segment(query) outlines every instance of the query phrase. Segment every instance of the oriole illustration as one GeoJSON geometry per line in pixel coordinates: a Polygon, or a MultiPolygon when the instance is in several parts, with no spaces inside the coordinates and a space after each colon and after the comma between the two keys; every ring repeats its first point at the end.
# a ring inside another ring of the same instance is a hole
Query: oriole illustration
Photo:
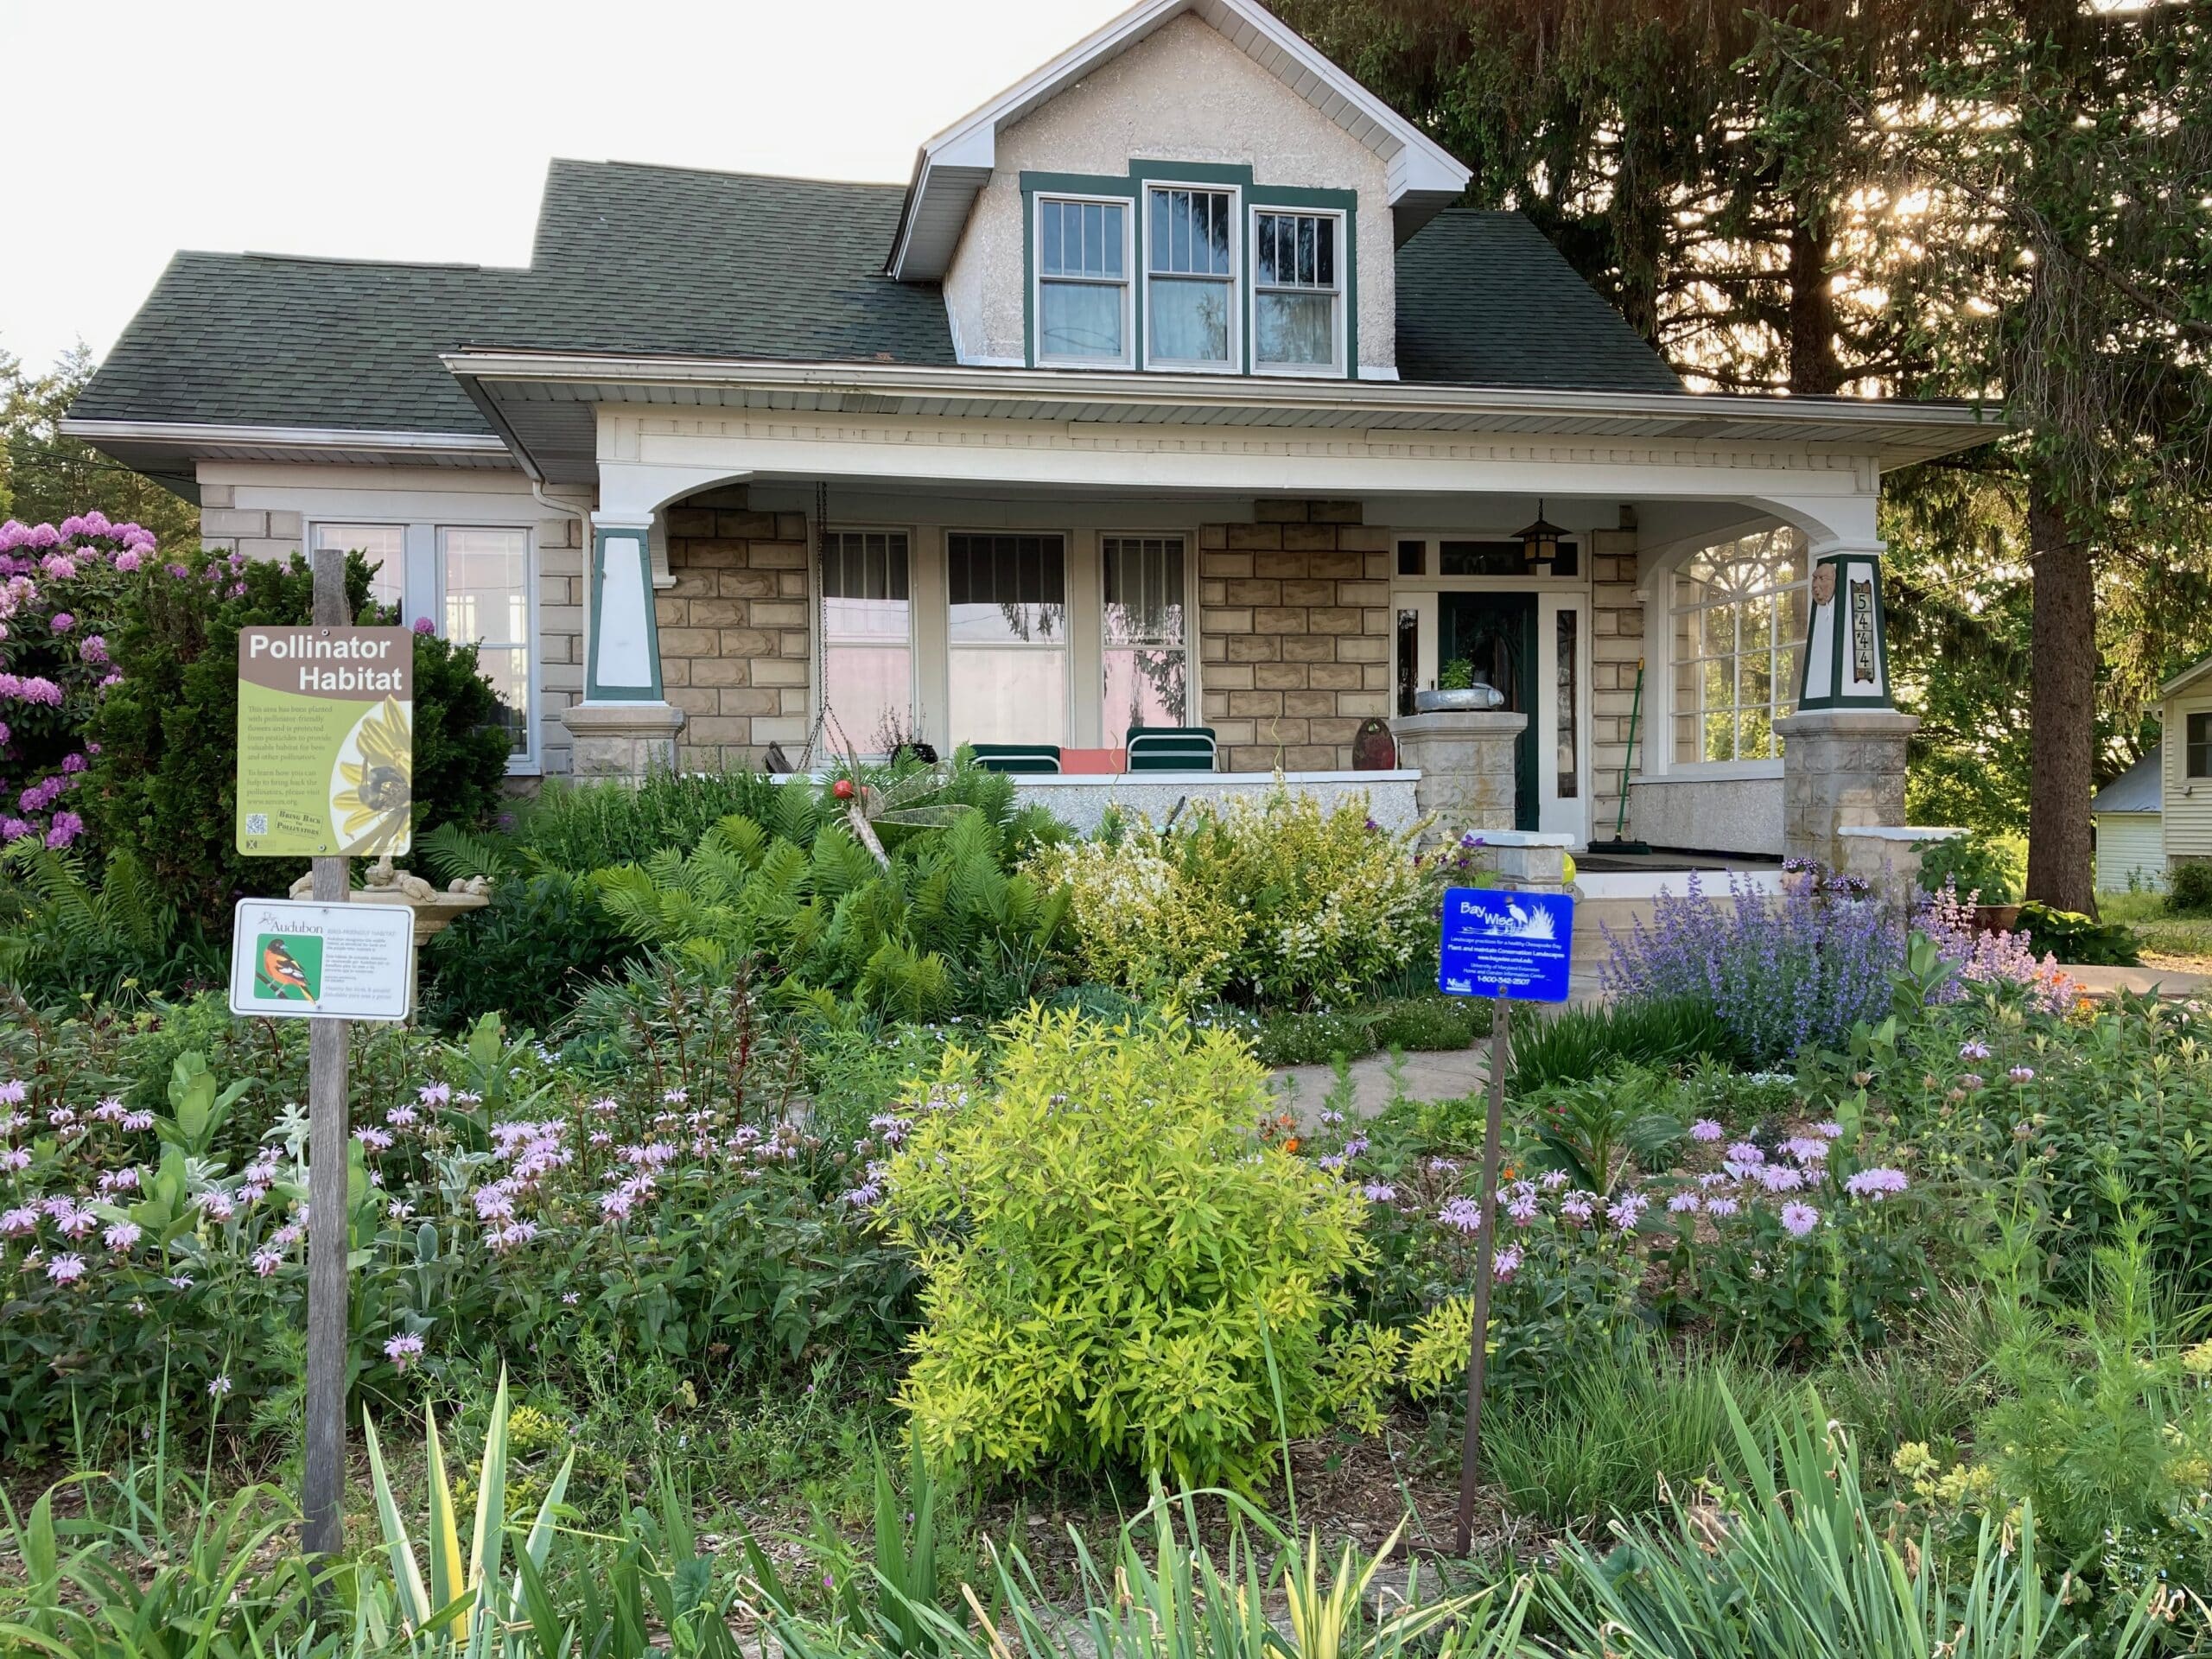
{"type": "Polygon", "coordinates": [[[316,1000],[310,992],[306,973],[281,939],[272,938],[264,945],[260,976],[280,994],[286,988],[297,991],[300,996],[313,1005],[316,1000]]]}

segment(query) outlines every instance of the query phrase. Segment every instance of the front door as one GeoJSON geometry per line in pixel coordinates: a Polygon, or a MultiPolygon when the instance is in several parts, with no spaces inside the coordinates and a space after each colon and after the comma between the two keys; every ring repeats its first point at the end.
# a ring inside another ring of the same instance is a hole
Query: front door
{"type": "Polygon", "coordinates": [[[1534,593],[1451,592],[1440,594],[1439,664],[1465,659],[1471,665],[1476,681],[1490,683],[1504,695],[1503,709],[1529,716],[1515,746],[1515,828],[1522,830],[1537,830],[1541,818],[1537,779],[1539,731],[1535,706],[1538,672],[1537,602],[1534,593]]]}

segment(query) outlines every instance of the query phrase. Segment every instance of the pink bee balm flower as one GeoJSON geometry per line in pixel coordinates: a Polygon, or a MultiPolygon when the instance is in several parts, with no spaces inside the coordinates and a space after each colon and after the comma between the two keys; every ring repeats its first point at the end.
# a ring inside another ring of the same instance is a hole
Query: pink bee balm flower
{"type": "Polygon", "coordinates": [[[227,1375],[219,1375],[208,1382],[207,1391],[211,1398],[219,1401],[232,1391],[233,1385],[227,1375]]]}
{"type": "Polygon", "coordinates": [[[255,1252],[251,1259],[251,1265],[256,1274],[263,1278],[272,1276],[283,1264],[283,1255],[275,1249],[265,1247],[255,1252]]]}
{"type": "Polygon", "coordinates": [[[1363,1197],[1371,1203],[1388,1204],[1394,1202],[1395,1196],[1395,1188],[1386,1183],[1370,1182],[1361,1187],[1363,1197]]]}
{"type": "Polygon", "coordinates": [[[87,1270],[82,1256],[69,1253],[61,1253],[54,1256],[47,1265],[47,1276],[54,1282],[65,1285],[73,1283],[83,1277],[87,1270]]]}
{"type": "Polygon", "coordinates": [[[2017,1084],[2024,1084],[2033,1080],[2036,1075],[2034,1069],[2025,1065],[2016,1065],[2009,1070],[2007,1075],[2010,1080],[2017,1084]]]}
{"type": "Polygon", "coordinates": [[[1740,1206],[1736,1199],[1721,1194],[1705,1198],[1705,1209],[1707,1213],[1716,1217],[1726,1217],[1738,1214],[1740,1206]]]}
{"type": "Polygon", "coordinates": [[[1878,1200],[1887,1196],[1905,1192],[1910,1184],[1903,1172],[1891,1168],[1878,1167],[1860,1171],[1845,1181],[1846,1191],[1853,1196],[1878,1200]]]}
{"type": "Polygon", "coordinates": [[[1493,1276],[1497,1281],[1503,1282],[1510,1279],[1522,1263],[1522,1253],[1517,1246],[1509,1245],[1497,1253],[1493,1261],[1493,1276]]]}
{"type": "Polygon", "coordinates": [[[1976,1039],[1962,1045],[1959,1051],[1961,1059],[1976,1061],[1986,1060],[1991,1057],[1992,1052],[1986,1044],[1976,1039]]]}
{"type": "Polygon", "coordinates": [[[1780,1217],[1783,1227],[1794,1236],[1803,1237],[1809,1234],[1819,1224],[1819,1211],[1811,1206],[1799,1202],[1783,1205],[1780,1217]]]}
{"type": "Polygon", "coordinates": [[[19,1206],[0,1213],[0,1235],[10,1236],[21,1236],[35,1231],[40,1219],[40,1211],[35,1206],[19,1206]]]}
{"type": "Polygon", "coordinates": [[[1670,1198],[1668,1207],[1671,1213],[1694,1213],[1701,1208],[1701,1200],[1699,1192],[1686,1190],[1676,1193],[1670,1198]]]}
{"type": "Polygon", "coordinates": [[[1436,1219],[1440,1224],[1465,1236],[1471,1236],[1479,1230],[1481,1221],[1480,1205],[1474,1199],[1467,1198],[1456,1198],[1447,1202],[1437,1213],[1436,1219]]]}
{"type": "Polygon", "coordinates": [[[393,1337],[384,1344],[384,1352],[397,1370],[404,1372],[410,1362],[420,1358],[425,1351],[425,1342],[420,1335],[410,1333],[393,1337]]]}
{"type": "Polygon", "coordinates": [[[126,1220],[111,1224],[104,1233],[104,1243],[111,1251],[120,1253],[127,1252],[137,1243],[142,1235],[142,1230],[137,1224],[126,1220]]]}
{"type": "Polygon", "coordinates": [[[1719,1122],[1701,1117],[1692,1123],[1689,1132],[1693,1139],[1701,1142],[1716,1142],[1725,1138],[1726,1130],[1719,1122]]]}

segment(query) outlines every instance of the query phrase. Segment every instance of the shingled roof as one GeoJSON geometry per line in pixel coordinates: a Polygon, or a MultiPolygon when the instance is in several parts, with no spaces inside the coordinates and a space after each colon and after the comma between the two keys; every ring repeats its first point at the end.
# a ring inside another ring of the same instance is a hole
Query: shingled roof
{"type": "Polygon", "coordinates": [[[1639,392],[1680,392],[1681,385],[1657,353],[1586,282],[1531,222],[1518,213],[1453,207],[1440,213],[1399,250],[1396,260],[1397,367],[1403,381],[1491,386],[1639,392]]]}
{"type": "MultiPolygon", "coordinates": [[[[938,285],[893,282],[881,272],[904,194],[900,187],[564,160],[551,164],[530,268],[520,270],[191,252],[175,257],[70,413],[78,419],[488,435],[486,420],[438,358],[462,346],[943,366],[957,361],[938,285]]],[[[1404,380],[1492,386],[1638,391],[1680,391],[1668,368],[1524,219],[1511,213],[1447,210],[1398,252],[1399,366],[1404,380]]]]}

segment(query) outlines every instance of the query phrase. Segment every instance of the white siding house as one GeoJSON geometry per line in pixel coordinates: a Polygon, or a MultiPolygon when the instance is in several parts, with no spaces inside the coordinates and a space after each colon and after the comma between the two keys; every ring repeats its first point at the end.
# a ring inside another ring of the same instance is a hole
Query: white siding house
{"type": "Polygon", "coordinates": [[[2206,658],[2163,686],[2165,765],[2163,783],[2164,856],[2168,864],[2189,859],[2212,859],[2212,658],[2206,658]]]}
{"type": "Polygon", "coordinates": [[[2095,831],[2095,880],[2098,892],[2116,893],[2164,887],[2165,864],[2161,807],[2164,747],[2156,747],[2101,790],[2092,803],[2095,831]]]}

